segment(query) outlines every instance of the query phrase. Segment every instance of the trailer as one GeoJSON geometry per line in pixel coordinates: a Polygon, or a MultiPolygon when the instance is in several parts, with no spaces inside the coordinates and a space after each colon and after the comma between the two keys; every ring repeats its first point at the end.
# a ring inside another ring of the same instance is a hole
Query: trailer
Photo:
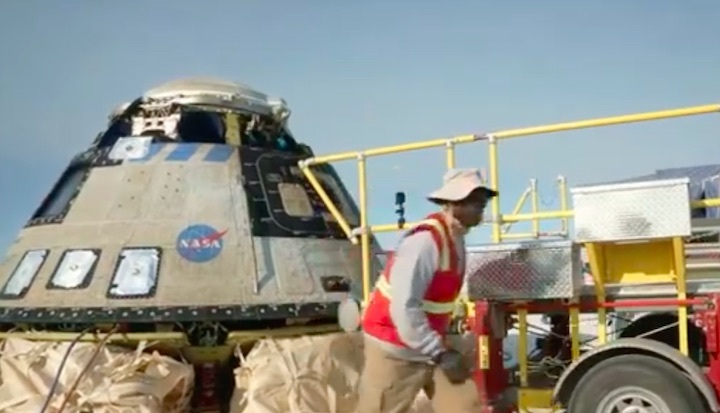
{"type": "MultiPolygon", "coordinates": [[[[548,412],[598,413],[685,413],[720,412],[720,315],[720,243],[716,237],[720,227],[718,180],[719,165],[662,171],[639,178],[567,189],[564,179],[558,181],[562,189],[561,209],[554,211],[537,211],[536,200],[532,213],[501,214],[499,197],[491,201],[492,243],[474,247],[469,253],[466,290],[453,327],[473,337],[476,366],[473,379],[484,406],[481,413],[548,412]],[[503,360],[503,343],[507,338],[509,313],[516,320],[518,369],[509,368],[503,360]],[[550,324],[550,332],[535,352],[530,351],[528,316],[539,315],[550,324]],[[596,318],[596,343],[589,347],[580,334],[581,318],[588,315],[596,318]],[[644,314],[625,321],[616,335],[608,332],[610,321],[617,314],[644,314]],[[520,236],[507,231],[508,224],[531,220],[533,232],[520,236]],[[560,232],[541,234],[539,220],[558,219],[563,223],[560,232]],[[567,221],[574,218],[572,235],[567,221]],[[587,273],[591,274],[592,282],[585,282],[587,273]]],[[[367,158],[423,149],[445,148],[447,168],[455,167],[455,147],[462,144],[487,143],[489,186],[499,191],[498,145],[503,140],[532,135],[720,112],[720,105],[701,106],[507,130],[479,135],[475,134],[308,158],[298,165],[351,241],[362,250],[363,296],[357,303],[350,299],[340,309],[340,320],[346,329],[356,328],[378,270],[371,265],[375,233],[407,229],[404,218],[397,223],[371,225],[368,221],[367,158]],[[314,176],[313,166],[347,160],[358,161],[360,225],[353,229],[314,176]]]]}

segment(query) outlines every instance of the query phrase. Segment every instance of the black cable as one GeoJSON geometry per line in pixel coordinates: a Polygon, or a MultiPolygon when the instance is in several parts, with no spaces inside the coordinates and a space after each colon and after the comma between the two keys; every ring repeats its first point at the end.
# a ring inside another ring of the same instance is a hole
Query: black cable
{"type": "Polygon", "coordinates": [[[41,410],[40,413],[46,413],[60,380],[61,374],[74,346],[80,341],[80,339],[91,331],[91,328],[87,328],[75,337],[71,342],[62,359],[57,372],[55,376],[47,397],[41,410]]]}

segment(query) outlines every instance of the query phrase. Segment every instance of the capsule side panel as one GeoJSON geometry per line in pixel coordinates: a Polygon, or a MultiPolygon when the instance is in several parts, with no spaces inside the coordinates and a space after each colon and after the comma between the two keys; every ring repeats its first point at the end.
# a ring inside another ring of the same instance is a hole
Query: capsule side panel
{"type": "Polygon", "coordinates": [[[238,171],[239,160],[233,150],[225,156],[217,156],[218,145],[198,145],[188,146],[169,144],[158,147],[155,154],[144,162],[125,161],[122,165],[93,168],[62,223],[29,227],[22,230],[1,268],[0,283],[4,284],[25,251],[46,248],[51,251],[27,293],[20,299],[3,300],[1,304],[11,307],[58,307],[199,306],[244,304],[255,299],[253,278],[256,272],[245,197],[238,171]],[[157,289],[152,297],[126,299],[107,298],[106,294],[117,264],[120,250],[130,247],[156,247],[162,251],[157,289]],[[46,289],[64,251],[90,247],[99,251],[100,256],[89,284],[86,288],[70,290],[46,289]]]}
{"type": "Polygon", "coordinates": [[[334,290],[326,285],[329,280],[338,280],[350,287],[356,285],[360,279],[359,247],[352,245],[348,240],[303,239],[256,237],[254,241],[255,259],[257,266],[256,292],[260,300],[285,303],[338,301],[346,297],[349,291],[339,288],[334,290]]]}

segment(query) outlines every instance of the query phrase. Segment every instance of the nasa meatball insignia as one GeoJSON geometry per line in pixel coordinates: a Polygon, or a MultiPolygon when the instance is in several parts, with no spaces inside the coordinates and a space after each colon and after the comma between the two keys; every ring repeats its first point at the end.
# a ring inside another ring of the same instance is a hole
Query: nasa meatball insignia
{"type": "Polygon", "coordinates": [[[187,227],[180,232],[177,238],[176,247],[178,253],[186,260],[195,263],[203,263],[208,262],[216,258],[222,252],[223,246],[223,237],[227,232],[227,230],[219,231],[209,225],[201,224],[195,224],[187,227]]]}

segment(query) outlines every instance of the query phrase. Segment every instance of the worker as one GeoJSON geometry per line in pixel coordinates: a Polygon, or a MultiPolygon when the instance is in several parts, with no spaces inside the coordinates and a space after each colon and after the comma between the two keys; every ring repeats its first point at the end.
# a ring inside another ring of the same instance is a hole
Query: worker
{"type": "Polygon", "coordinates": [[[436,412],[477,413],[480,409],[479,397],[471,375],[470,362],[458,351],[447,344],[446,333],[464,280],[465,262],[465,234],[482,221],[483,212],[490,198],[497,196],[497,192],[485,186],[478,169],[452,169],[445,174],[442,187],[427,196],[430,201],[440,206],[440,211],[432,214],[404,235],[377,282],[365,309],[362,322],[364,334],[364,365],[359,386],[358,413],[404,413],[409,411],[421,389],[425,391],[436,412]]]}

